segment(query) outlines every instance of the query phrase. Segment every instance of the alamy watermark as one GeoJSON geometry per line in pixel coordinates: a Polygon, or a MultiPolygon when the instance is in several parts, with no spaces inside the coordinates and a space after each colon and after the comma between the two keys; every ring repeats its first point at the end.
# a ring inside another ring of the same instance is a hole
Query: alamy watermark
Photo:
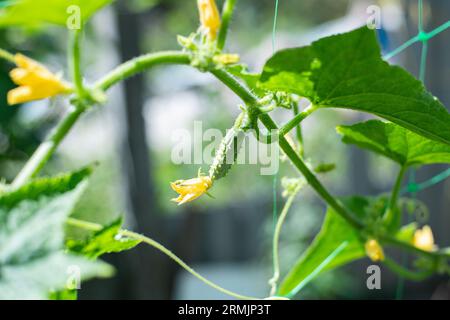
{"type": "Polygon", "coordinates": [[[67,7],[66,12],[68,15],[66,22],[66,27],[70,30],[80,30],[82,21],[81,16],[81,8],[77,5],[71,5],[67,7]]]}
{"type": "Polygon", "coordinates": [[[381,288],[381,270],[379,266],[377,265],[369,265],[366,272],[369,276],[366,281],[366,285],[369,290],[373,290],[375,289],[380,290],[381,288]]]}
{"type": "Polygon", "coordinates": [[[81,289],[81,270],[79,266],[75,265],[71,265],[67,267],[66,272],[67,276],[66,283],[66,289],[69,290],[77,290],[81,289]]]}
{"type": "Polygon", "coordinates": [[[367,7],[366,12],[369,16],[366,21],[366,24],[369,29],[381,29],[382,25],[381,16],[381,9],[379,6],[375,5],[371,5],[367,7]]]}
{"type": "MultiPolygon", "coordinates": [[[[236,152],[235,156],[228,156],[224,160],[228,164],[241,165],[243,164],[260,165],[260,175],[272,175],[277,173],[279,168],[280,152],[278,141],[277,131],[258,135],[256,131],[252,130],[245,131],[245,135],[242,131],[233,138],[227,146],[230,155],[236,152]]],[[[203,125],[201,121],[194,121],[194,132],[184,129],[179,129],[174,131],[172,135],[172,140],[174,144],[171,153],[171,159],[173,163],[178,165],[183,164],[211,165],[217,156],[217,152],[224,140],[226,133],[218,129],[212,128],[204,130],[203,125]]]]}

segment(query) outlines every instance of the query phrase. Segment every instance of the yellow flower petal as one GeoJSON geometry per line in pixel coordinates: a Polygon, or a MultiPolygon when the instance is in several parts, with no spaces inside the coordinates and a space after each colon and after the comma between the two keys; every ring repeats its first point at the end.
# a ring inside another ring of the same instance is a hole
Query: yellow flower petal
{"type": "Polygon", "coordinates": [[[10,106],[11,105],[22,103],[28,101],[29,96],[31,96],[32,92],[31,87],[22,86],[16,88],[9,91],[7,95],[7,102],[10,106]]]}
{"type": "Polygon", "coordinates": [[[414,235],[413,242],[414,246],[423,250],[428,251],[432,251],[436,249],[436,247],[434,243],[434,239],[433,234],[431,228],[427,225],[426,225],[421,229],[416,230],[414,235]]]}
{"type": "Polygon", "coordinates": [[[207,192],[207,191],[212,185],[212,181],[210,177],[206,176],[199,176],[199,177],[186,180],[178,180],[171,183],[172,189],[180,195],[176,198],[172,199],[172,201],[176,202],[180,205],[194,200],[202,195],[207,192]]]}
{"type": "Polygon", "coordinates": [[[367,255],[371,260],[375,262],[384,260],[384,252],[382,248],[378,242],[374,239],[370,239],[366,241],[365,246],[365,250],[367,255]]]}
{"type": "Polygon", "coordinates": [[[61,94],[69,92],[71,88],[68,84],[63,81],[57,76],[52,73],[42,65],[35,61],[21,54],[16,54],[14,57],[17,67],[10,72],[10,77],[19,87],[11,90],[8,93],[7,100],[10,105],[52,97],[61,94]]]}
{"type": "Polygon", "coordinates": [[[26,56],[19,53],[20,54],[15,54],[14,58],[16,65],[20,68],[31,70],[33,69],[38,70],[36,69],[45,70],[47,69],[42,65],[36,61],[26,56]]]}
{"type": "Polygon", "coordinates": [[[208,34],[211,40],[215,40],[219,29],[221,24],[220,15],[216,4],[214,0],[199,0],[197,1],[200,18],[201,26],[208,30],[208,34]]]}

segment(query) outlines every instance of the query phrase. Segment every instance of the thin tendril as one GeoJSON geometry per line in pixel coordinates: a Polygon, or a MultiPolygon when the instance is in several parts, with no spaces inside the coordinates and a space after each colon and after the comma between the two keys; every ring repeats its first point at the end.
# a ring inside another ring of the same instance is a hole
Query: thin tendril
{"type": "MultiPolygon", "coordinates": [[[[161,244],[154,240],[141,234],[136,233],[128,230],[123,229],[119,231],[119,234],[132,239],[140,241],[149,245],[158,250],[166,255],[188,272],[200,280],[204,283],[220,292],[238,299],[247,300],[258,300],[259,298],[243,295],[233,292],[222,287],[207,279],[198,273],[190,267],[182,260],[171,251],[161,244]]],[[[68,218],[66,222],[69,225],[91,231],[98,231],[103,229],[102,225],[90,222],[72,218],[68,218]]]]}

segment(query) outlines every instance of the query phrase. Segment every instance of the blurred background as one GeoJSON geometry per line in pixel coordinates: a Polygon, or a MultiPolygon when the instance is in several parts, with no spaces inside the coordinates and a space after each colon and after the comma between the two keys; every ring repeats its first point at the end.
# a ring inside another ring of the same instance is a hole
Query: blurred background
{"type": "MultiPolygon", "coordinates": [[[[176,165],[171,160],[175,131],[182,129],[194,132],[194,121],[202,121],[203,129],[218,128],[225,132],[239,112],[239,100],[212,77],[186,67],[169,66],[132,78],[112,90],[106,105],[97,107],[78,123],[45,170],[46,175],[94,163],[98,164],[89,187],[74,216],[105,224],[124,214],[127,227],[147,235],[164,244],[204,276],[233,291],[254,296],[267,296],[269,292],[267,281],[271,276],[271,257],[272,217],[274,190],[278,209],[284,204],[280,182],[283,175],[295,177],[296,173],[288,163],[283,163],[277,176],[261,176],[258,165],[236,165],[226,179],[219,181],[211,191],[215,199],[205,197],[180,207],[169,201],[175,196],[168,183],[196,176],[199,165],[176,165]]],[[[364,24],[371,14],[366,9],[371,5],[380,5],[382,28],[377,32],[385,54],[417,34],[417,0],[378,0],[280,0],[274,49],[272,45],[272,29],[275,4],[273,0],[239,0],[231,27],[227,48],[228,52],[238,52],[251,71],[259,72],[264,62],[276,49],[305,45],[323,36],[351,30],[364,24]]],[[[119,0],[96,15],[86,29],[82,63],[87,82],[92,82],[121,62],[143,53],[177,48],[176,34],[187,35],[198,27],[196,0],[119,0]]],[[[390,189],[398,168],[390,161],[341,143],[334,129],[336,125],[356,122],[369,117],[356,112],[327,110],[317,112],[305,122],[305,145],[307,156],[314,161],[336,163],[337,169],[323,177],[323,182],[337,195],[359,194],[366,195],[382,193],[390,189]]],[[[112,279],[85,283],[79,293],[81,299],[205,299],[228,298],[201,283],[164,256],[149,247],[141,246],[131,251],[108,256],[104,259],[116,266],[118,274],[112,279]]],[[[39,101],[16,107],[6,106],[5,92],[13,86],[8,77],[9,66],[0,60],[0,177],[9,182],[67,108],[63,100],[39,101]]],[[[300,292],[298,298],[356,299],[375,298],[450,299],[450,284],[447,278],[436,277],[421,283],[399,281],[398,277],[382,266],[382,290],[368,290],[366,268],[371,262],[365,259],[319,277],[300,292]]],[[[280,246],[282,271],[286,272],[310,243],[320,228],[325,210],[324,204],[307,188],[300,193],[284,227],[280,246]]],[[[65,73],[66,30],[49,26],[41,29],[0,29],[0,47],[27,54],[65,73]]],[[[425,84],[446,106],[450,106],[450,29],[430,40],[425,84]]],[[[442,246],[450,245],[449,225],[450,183],[449,179],[421,192],[418,196],[429,208],[429,214],[417,213],[419,220],[430,224],[435,233],[436,242],[442,246]]],[[[450,0],[429,0],[424,2],[424,25],[428,31],[450,19],[450,0]]],[[[389,61],[401,65],[417,76],[420,62],[420,44],[416,44],[389,61]]],[[[449,166],[429,166],[417,172],[417,181],[424,181],[449,166]]],[[[278,110],[275,116],[279,122],[285,122],[292,113],[278,110]]]]}

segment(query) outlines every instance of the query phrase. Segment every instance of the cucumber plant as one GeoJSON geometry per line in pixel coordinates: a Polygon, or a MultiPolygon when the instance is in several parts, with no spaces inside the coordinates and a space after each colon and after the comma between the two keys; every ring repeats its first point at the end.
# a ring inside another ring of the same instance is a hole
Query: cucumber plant
{"type": "Polygon", "coordinates": [[[173,182],[172,187],[180,196],[174,200],[180,204],[194,200],[212,188],[232,167],[238,151],[235,147],[250,130],[260,136],[260,127],[266,128],[294,168],[292,177],[283,178],[284,195],[287,199],[276,225],[273,242],[274,275],[269,281],[268,297],[272,299],[292,299],[312,278],[326,271],[365,257],[384,264],[407,279],[420,280],[435,274],[449,274],[450,249],[440,248],[434,243],[432,232],[428,226],[421,228],[417,222],[402,225],[404,199],[400,197],[403,178],[408,169],[438,163],[450,163],[450,114],[439,100],[426,90],[422,82],[400,67],[391,65],[382,58],[375,31],[364,26],[352,31],[323,38],[307,46],[278,51],[265,63],[260,73],[250,73],[237,54],[224,51],[226,39],[236,0],[226,0],[221,13],[213,0],[197,0],[201,27],[189,35],[177,37],[181,50],[147,53],[125,62],[93,82],[87,82],[80,64],[83,48],[83,28],[94,13],[113,2],[109,0],[75,0],[71,2],[80,10],[68,10],[66,0],[20,0],[4,3],[0,12],[0,27],[48,25],[68,26],[68,13],[78,13],[79,28],[69,28],[67,64],[71,72],[69,82],[25,55],[0,50],[0,56],[14,66],[9,76],[19,86],[8,92],[8,103],[13,104],[61,96],[70,103],[70,110],[30,158],[12,182],[2,184],[0,190],[0,298],[63,299],[76,298],[76,286],[67,277],[67,268],[77,265],[82,279],[113,276],[113,268],[98,258],[107,253],[129,250],[142,243],[159,250],[207,285],[238,299],[258,299],[227,290],[200,275],[164,246],[148,237],[123,228],[121,219],[106,226],[75,219],[70,216],[89,179],[92,167],[51,177],[39,177],[40,172],[70,130],[83,114],[107,103],[108,90],[125,79],[159,65],[177,64],[186,65],[213,76],[242,100],[241,112],[220,146],[208,174],[199,173],[195,178],[173,182]],[[302,136],[301,123],[320,109],[329,110],[338,108],[373,114],[378,119],[336,127],[344,143],[352,144],[390,159],[398,165],[398,176],[389,195],[334,197],[318,178],[318,174],[332,170],[334,166],[306,162],[302,136]],[[278,254],[278,242],[286,216],[297,195],[306,186],[312,188],[328,207],[322,228],[312,243],[286,275],[281,275],[278,254]],[[399,264],[385,253],[385,247],[394,247],[410,253],[414,258],[413,265],[406,267],[399,264]],[[89,231],[89,236],[82,240],[67,239],[64,232],[66,224],[89,231]],[[286,124],[277,125],[270,113],[279,108],[294,115],[286,124]],[[298,105],[299,98],[307,99],[311,105],[300,111],[298,105]],[[298,132],[294,139],[289,135],[295,128],[298,132]]]}

